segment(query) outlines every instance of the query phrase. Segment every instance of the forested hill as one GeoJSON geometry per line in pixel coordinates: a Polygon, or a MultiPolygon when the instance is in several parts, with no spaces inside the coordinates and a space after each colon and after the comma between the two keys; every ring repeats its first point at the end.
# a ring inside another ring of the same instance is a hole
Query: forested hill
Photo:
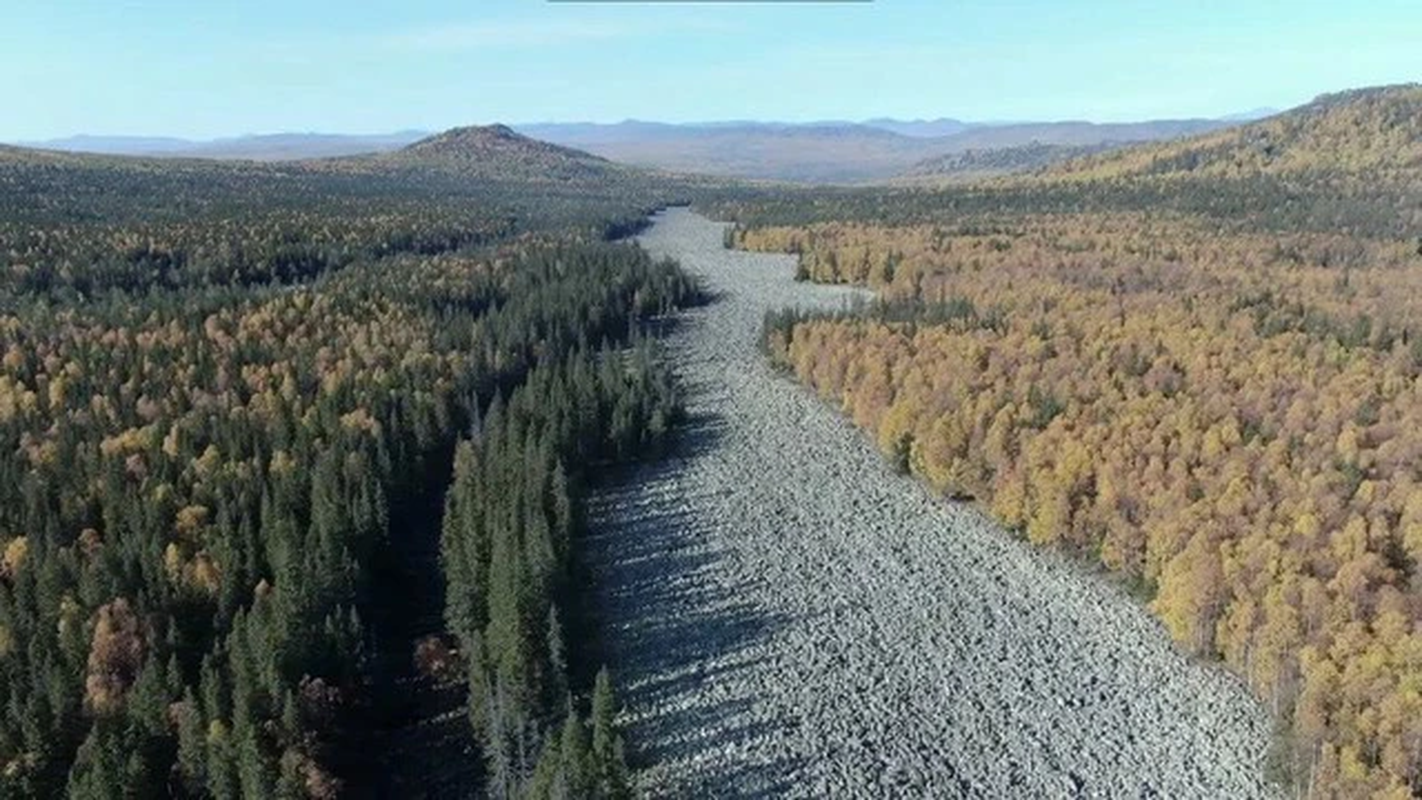
{"type": "Polygon", "coordinates": [[[1091,145],[1063,145],[1035,142],[1024,145],[986,149],[974,149],[942,155],[919,162],[894,180],[898,183],[929,183],[941,181],[969,182],[1009,174],[1039,170],[1054,164],[1128,146],[1122,142],[1108,142],[1091,145]]]}
{"type": "Polygon", "coordinates": [[[1245,126],[1173,142],[1145,145],[1124,151],[1069,162],[1053,171],[1064,177],[1098,178],[1185,175],[1231,178],[1251,175],[1364,174],[1371,180],[1415,180],[1422,167],[1422,84],[1408,84],[1355,90],[1325,95],[1304,106],[1245,126]]]}
{"type": "Polygon", "coordinates": [[[889,458],[945,494],[973,496],[1029,540],[1093,558],[1137,586],[1180,645],[1230,665],[1277,716],[1281,730],[1272,765],[1301,797],[1422,797],[1422,476],[1419,472],[1422,364],[1422,179],[1422,87],[1384,87],[1334,95],[1235,131],[1092,157],[1039,173],[966,186],[795,195],[724,208],[740,225],[731,238],[746,249],[797,253],[802,278],[871,286],[895,301],[861,314],[771,320],[766,341],[771,355],[868,430],[889,458]]]}
{"type": "Polygon", "coordinates": [[[536,183],[625,179],[639,171],[578,150],[548,143],[522,135],[503,125],[458,127],[421,140],[392,153],[372,159],[378,163],[404,166],[415,165],[451,169],[461,174],[496,178],[501,181],[528,181],[536,183]]]}
{"type": "Polygon", "coordinates": [[[467,795],[483,782],[492,796],[621,796],[622,776],[611,686],[579,644],[586,638],[570,608],[579,501],[586,465],[636,457],[655,445],[675,417],[675,395],[651,348],[635,340],[641,319],[667,311],[695,295],[675,266],[610,240],[640,223],[648,210],[686,197],[686,185],[494,129],[457,129],[398,154],[269,164],[0,150],[0,492],[0,797],[332,798],[345,790],[356,796],[467,795]]]}
{"type": "MultiPolygon", "coordinates": [[[[1146,144],[1066,161],[1040,170],[957,185],[914,185],[797,193],[786,190],[748,203],[733,199],[719,207],[721,215],[749,227],[852,220],[877,225],[915,225],[958,220],[956,226],[982,230],[983,219],[1009,219],[1028,214],[1134,213],[1147,209],[1157,217],[1166,212],[1233,232],[1250,232],[1285,238],[1303,232],[1381,240],[1416,251],[1421,230],[1417,216],[1417,198],[1422,195],[1422,86],[1373,87],[1325,96],[1311,103],[1246,126],[1169,143],[1146,144]]],[[[1331,247],[1338,252],[1354,251],[1356,242],[1339,240],[1331,247]]]]}
{"type": "Polygon", "coordinates": [[[529,139],[501,127],[457,129],[423,141],[395,154],[272,163],[238,162],[75,154],[7,147],[0,150],[0,268],[0,283],[28,292],[72,289],[84,294],[111,288],[133,289],[304,280],[364,258],[411,252],[429,255],[516,234],[576,227],[602,236],[624,232],[652,208],[689,198],[688,190],[712,185],[612,164],[586,154],[529,139]]]}

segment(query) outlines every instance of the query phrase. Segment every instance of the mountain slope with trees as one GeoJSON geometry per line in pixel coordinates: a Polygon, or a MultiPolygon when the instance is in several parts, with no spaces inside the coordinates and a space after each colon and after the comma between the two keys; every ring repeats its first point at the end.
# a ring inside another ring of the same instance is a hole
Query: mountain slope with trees
{"type": "Polygon", "coordinates": [[[1059,175],[1089,179],[1141,176],[1208,176],[1225,178],[1254,175],[1299,176],[1318,174],[1351,175],[1381,182],[1415,178],[1422,165],[1422,84],[1408,84],[1328,94],[1292,111],[1209,136],[1138,148],[1129,152],[1080,161],[1058,168],[1059,175]]]}
{"type": "Polygon", "coordinates": [[[1128,146],[1122,143],[1107,142],[1091,145],[1057,145],[1035,142],[1030,144],[990,149],[971,149],[935,157],[920,162],[895,178],[896,183],[931,183],[935,181],[970,182],[1003,175],[1040,170],[1054,164],[1128,146]]]}
{"type": "Polygon", "coordinates": [[[13,796],[329,797],[381,785],[386,749],[368,750],[371,728],[403,724],[385,709],[383,694],[419,661],[469,691],[474,709],[462,738],[475,743],[489,792],[508,796],[617,796],[622,783],[611,682],[584,659],[579,631],[558,632],[578,532],[575,510],[588,464],[650,453],[675,415],[675,397],[650,344],[638,340],[638,321],[691,300],[696,289],[670,264],[608,241],[687,188],[496,130],[455,132],[398,155],[269,165],[84,156],[9,149],[0,154],[0,397],[0,605],[0,795],[13,796]],[[420,608],[392,588],[389,567],[444,539],[420,580],[445,587],[420,608]],[[436,621],[418,643],[390,630],[391,609],[436,621]],[[448,491],[448,514],[391,520],[448,491]]]}
{"type": "Polygon", "coordinates": [[[798,253],[802,278],[877,287],[883,302],[867,311],[815,316],[788,314],[767,320],[766,345],[773,357],[870,432],[886,457],[946,495],[975,498],[1033,543],[1059,548],[1104,565],[1140,593],[1183,648],[1228,663],[1273,710],[1281,726],[1274,767],[1301,794],[1316,797],[1404,797],[1422,794],[1422,482],[1417,459],[1422,377],[1422,231],[1416,211],[1422,191],[1416,160],[1418,89],[1389,87],[1336,95],[1233,132],[1095,156],[1033,175],[960,188],[797,194],[721,207],[741,223],[730,239],[750,249],[798,253]]]}
{"type": "Polygon", "coordinates": [[[625,174],[628,169],[587,153],[526,137],[503,125],[456,128],[418,141],[379,159],[392,164],[437,165],[455,169],[462,174],[496,177],[500,180],[539,183],[549,181],[605,181],[615,174],[625,174]]]}

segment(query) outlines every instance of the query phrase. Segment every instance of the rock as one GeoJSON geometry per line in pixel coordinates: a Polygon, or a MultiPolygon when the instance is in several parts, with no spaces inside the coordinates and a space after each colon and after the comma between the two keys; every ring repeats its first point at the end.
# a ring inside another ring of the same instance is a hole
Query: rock
{"type": "Polygon", "coordinates": [[[1129,786],[1170,798],[1273,796],[1261,769],[1271,723],[1237,680],[1175,652],[1162,628],[1117,589],[1048,553],[1035,551],[971,508],[943,502],[887,466],[866,438],[812,393],[771,370],[756,346],[765,311],[790,306],[837,308],[859,291],[794,283],[792,257],[724,251],[721,226],[684,210],[671,210],[639,239],[653,255],[674,257],[722,297],[688,313],[665,342],[682,384],[689,420],[678,432],[675,457],[624,469],[603,483],[589,503],[584,559],[595,578],[593,604],[607,621],[606,651],[627,708],[627,741],[639,791],[655,797],[833,796],[1044,797],[1133,794],[1129,786]]]}

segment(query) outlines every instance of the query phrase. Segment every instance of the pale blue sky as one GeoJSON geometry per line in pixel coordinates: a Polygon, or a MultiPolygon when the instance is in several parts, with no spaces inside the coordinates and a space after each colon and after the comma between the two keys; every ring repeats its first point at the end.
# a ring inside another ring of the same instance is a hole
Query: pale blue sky
{"type": "Polygon", "coordinates": [[[0,0],[0,141],[90,133],[204,137],[293,130],[376,132],[490,122],[761,119],[795,120],[949,116],[973,120],[1086,118],[1098,121],[1220,115],[1266,106],[1286,108],[1327,90],[1422,79],[1422,0],[879,0],[870,4],[563,4],[532,0],[0,0]]]}

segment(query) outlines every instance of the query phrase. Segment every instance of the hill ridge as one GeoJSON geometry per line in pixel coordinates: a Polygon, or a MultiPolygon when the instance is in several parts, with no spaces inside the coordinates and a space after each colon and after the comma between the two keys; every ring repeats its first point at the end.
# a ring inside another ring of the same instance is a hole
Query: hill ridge
{"type": "Polygon", "coordinates": [[[376,162],[398,167],[427,166],[470,177],[500,181],[516,181],[538,183],[565,183],[618,180],[641,171],[580,150],[529,137],[503,123],[455,127],[426,137],[397,150],[376,156],[376,162]]]}
{"type": "Polygon", "coordinates": [[[1072,180],[1156,176],[1236,177],[1250,174],[1285,175],[1326,172],[1356,175],[1368,173],[1383,181],[1416,176],[1422,169],[1422,83],[1403,83],[1322,94],[1306,104],[1248,124],[1165,143],[1149,143],[1114,152],[1070,160],[1050,169],[1047,174],[1072,180]]]}
{"type": "Polygon", "coordinates": [[[500,150],[536,153],[607,164],[607,159],[581,150],[528,136],[501,122],[488,125],[459,126],[422,138],[393,152],[397,154],[454,157],[471,157],[489,154],[500,150]]]}

